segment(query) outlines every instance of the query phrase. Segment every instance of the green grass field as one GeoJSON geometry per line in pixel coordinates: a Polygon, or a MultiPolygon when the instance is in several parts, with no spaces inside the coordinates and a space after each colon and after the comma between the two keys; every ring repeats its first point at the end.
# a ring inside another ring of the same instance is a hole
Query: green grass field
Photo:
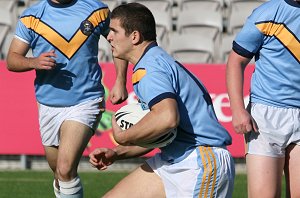
{"type": "MultiPolygon", "coordinates": [[[[53,198],[54,196],[52,188],[52,173],[45,171],[0,171],[0,198],[53,198]]],[[[80,176],[83,182],[84,188],[85,198],[99,198],[106,192],[110,189],[122,178],[126,176],[129,172],[97,172],[92,171],[88,172],[80,172],[80,176]]],[[[247,198],[246,175],[244,174],[236,174],[235,185],[233,196],[233,198],[247,198]]]]}

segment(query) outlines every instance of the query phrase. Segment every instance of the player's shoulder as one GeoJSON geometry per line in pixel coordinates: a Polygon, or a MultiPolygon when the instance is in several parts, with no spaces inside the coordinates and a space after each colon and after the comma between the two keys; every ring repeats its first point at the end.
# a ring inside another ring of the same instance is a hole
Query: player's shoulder
{"type": "Polygon", "coordinates": [[[21,15],[21,16],[34,15],[44,9],[42,8],[45,7],[47,3],[47,1],[45,0],[42,1],[39,1],[33,4],[29,7],[26,8],[21,15]]]}
{"type": "Polygon", "coordinates": [[[279,5],[280,6],[283,2],[284,4],[284,0],[270,0],[265,2],[258,7],[254,9],[250,17],[250,18],[255,19],[263,20],[264,18],[268,19],[274,15],[274,13],[277,13],[279,5]]]}
{"type": "Polygon", "coordinates": [[[164,50],[161,48],[157,46],[158,47],[155,47],[150,50],[144,56],[142,60],[142,65],[146,65],[145,66],[149,72],[156,72],[154,71],[161,72],[166,72],[167,68],[174,62],[170,55],[164,50]]]}

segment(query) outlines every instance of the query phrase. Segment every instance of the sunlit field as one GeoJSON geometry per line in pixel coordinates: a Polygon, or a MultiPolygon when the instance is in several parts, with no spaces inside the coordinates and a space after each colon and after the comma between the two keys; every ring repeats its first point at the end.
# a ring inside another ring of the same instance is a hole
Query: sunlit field
{"type": "MultiPolygon", "coordinates": [[[[0,198],[53,198],[54,196],[52,189],[52,173],[48,171],[34,171],[30,170],[28,171],[0,171],[0,198]]],[[[89,171],[85,172],[80,172],[80,176],[82,179],[84,187],[84,194],[86,198],[99,198],[106,192],[114,186],[117,182],[128,174],[128,172],[104,172],[89,171]]],[[[233,198],[247,198],[247,189],[246,174],[236,174],[235,185],[233,196],[233,198]]],[[[281,197],[285,197],[284,195],[281,197]]]]}

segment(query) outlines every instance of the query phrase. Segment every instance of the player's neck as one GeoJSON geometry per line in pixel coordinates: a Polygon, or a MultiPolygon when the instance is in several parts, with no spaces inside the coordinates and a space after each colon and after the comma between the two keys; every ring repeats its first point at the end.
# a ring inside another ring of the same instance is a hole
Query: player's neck
{"type": "Polygon", "coordinates": [[[152,42],[153,41],[144,41],[142,42],[137,45],[136,45],[132,51],[130,58],[130,62],[135,65],[142,57],[146,52],[148,47],[152,42]]]}

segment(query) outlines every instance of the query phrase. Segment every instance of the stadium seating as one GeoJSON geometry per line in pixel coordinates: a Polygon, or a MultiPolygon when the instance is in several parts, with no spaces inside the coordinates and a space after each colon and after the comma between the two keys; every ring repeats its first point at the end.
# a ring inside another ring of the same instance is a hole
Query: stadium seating
{"type": "Polygon", "coordinates": [[[39,2],[40,1],[42,0],[28,0],[28,6],[30,6],[39,2]]]}
{"type": "Polygon", "coordinates": [[[171,12],[172,5],[172,1],[168,0],[132,0],[129,2],[137,2],[142,4],[146,6],[152,11],[154,10],[166,12],[171,12]]]}
{"type": "Polygon", "coordinates": [[[253,9],[254,9],[263,3],[262,1],[251,1],[249,0],[239,1],[235,0],[237,1],[231,1],[229,5],[229,9],[230,9],[228,17],[227,31],[234,34],[240,31],[248,16],[252,13],[253,9]]]}
{"type": "MultiPolygon", "coordinates": [[[[128,1],[124,0],[123,3],[127,3],[136,2],[143,4],[147,6],[155,4],[160,4],[161,2],[166,3],[171,6],[173,6],[174,2],[174,0],[126,0],[128,1]]],[[[153,5],[156,7],[157,7],[157,5],[153,5]]]]}
{"type": "Polygon", "coordinates": [[[223,5],[223,0],[179,0],[178,2],[178,6],[180,10],[186,10],[184,9],[193,10],[210,10],[213,12],[219,11],[222,9],[223,5]]]}
{"type": "Polygon", "coordinates": [[[10,31],[9,31],[5,34],[5,38],[3,38],[2,42],[0,40],[0,43],[2,43],[1,47],[1,58],[4,59],[8,56],[7,55],[10,43],[13,37],[13,33],[10,31]]]}
{"type": "Polygon", "coordinates": [[[0,24],[5,24],[10,26],[10,29],[14,29],[16,24],[18,15],[17,16],[17,11],[18,5],[17,0],[3,0],[1,1],[0,2],[0,24]]]}
{"type": "Polygon", "coordinates": [[[185,10],[184,10],[178,15],[177,24],[176,22],[177,31],[180,33],[192,33],[190,32],[197,33],[203,35],[205,35],[214,39],[218,36],[218,34],[222,33],[223,29],[222,16],[220,12],[215,12],[211,13],[210,11],[204,10],[200,12],[185,10]]]}
{"type": "Polygon", "coordinates": [[[235,36],[236,35],[228,34],[223,34],[221,39],[220,56],[220,61],[225,63],[227,60],[229,54],[232,48],[232,43],[235,36]]]}
{"type": "MultiPolygon", "coordinates": [[[[137,2],[144,4],[152,11],[156,21],[157,33],[157,40],[160,46],[166,49],[171,49],[177,44],[173,44],[175,35],[182,34],[197,34],[199,38],[195,40],[200,40],[204,43],[208,42],[213,44],[213,50],[208,57],[200,60],[216,63],[221,63],[226,62],[227,53],[231,48],[232,40],[243,25],[247,17],[251,14],[252,10],[267,0],[102,0],[107,4],[111,10],[122,3],[137,2]]],[[[0,51],[2,52],[1,59],[5,55],[3,45],[6,36],[9,32],[14,31],[17,19],[21,12],[27,7],[41,0],[0,0],[0,51]],[[18,10],[16,15],[16,10],[18,10]]],[[[99,61],[112,61],[110,48],[104,38],[99,43],[99,61]]],[[[190,61],[194,61],[190,56],[186,55],[190,61]]],[[[177,51],[175,56],[180,56],[177,51]]],[[[200,59],[197,56],[195,60],[200,59]]]]}
{"type": "Polygon", "coordinates": [[[173,23],[172,20],[172,12],[173,0],[130,0],[127,2],[137,2],[142,4],[146,6],[150,9],[153,14],[155,18],[157,31],[157,40],[159,44],[163,47],[167,47],[169,40],[169,35],[172,30],[173,23]]]}
{"type": "Polygon", "coordinates": [[[153,13],[156,23],[157,40],[160,46],[161,45],[163,47],[167,47],[169,43],[169,36],[172,31],[172,18],[171,13],[167,12],[163,12],[155,10],[153,13]]]}
{"type": "Polygon", "coordinates": [[[121,3],[120,1],[116,0],[102,0],[102,2],[106,4],[110,10],[114,9],[115,7],[121,3]]]}
{"type": "Polygon", "coordinates": [[[171,35],[170,36],[170,43],[168,49],[169,53],[176,59],[180,62],[183,63],[211,63],[213,62],[214,52],[214,48],[212,40],[208,39],[207,39],[203,36],[195,34],[179,34],[175,33],[171,35]]]}
{"type": "Polygon", "coordinates": [[[0,25],[0,50],[1,54],[0,55],[0,59],[5,59],[6,55],[5,56],[4,52],[5,54],[4,43],[9,31],[9,26],[5,25],[0,25]]]}
{"type": "Polygon", "coordinates": [[[3,59],[7,56],[6,55],[4,48],[6,38],[10,31],[13,31],[15,28],[16,23],[17,19],[17,1],[15,0],[7,1],[9,0],[3,0],[1,1],[0,2],[0,53],[1,51],[0,58],[3,59]]]}
{"type": "Polygon", "coordinates": [[[222,13],[220,12],[212,12],[208,10],[196,11],[197,10],[192,11],[188,10],[182,10],[182,12],[178,15],[177,24],[177,31],[181,34],[195,34],[200,36],[206,39],[206,40],[210,40],[213,44],[214,48],[214,53],[213,61],[216,61],[218,59],[219,51],[218,51],[220,43],[220,38],[223,31],[222,13]]]}
{"type": "MultiPolygon", "coordinates": [[[[6,34],[5,40],[4,38],[3,44],[1,50],[1,54],[3,59],[7,57],[7,54],[12,40],[14,36],[14,32],[10,31],[6,34]]],[[[29,57],[33,57],[32,52],[32,50],[30,49],[27,54],[26,56],[29,57]]]]}

